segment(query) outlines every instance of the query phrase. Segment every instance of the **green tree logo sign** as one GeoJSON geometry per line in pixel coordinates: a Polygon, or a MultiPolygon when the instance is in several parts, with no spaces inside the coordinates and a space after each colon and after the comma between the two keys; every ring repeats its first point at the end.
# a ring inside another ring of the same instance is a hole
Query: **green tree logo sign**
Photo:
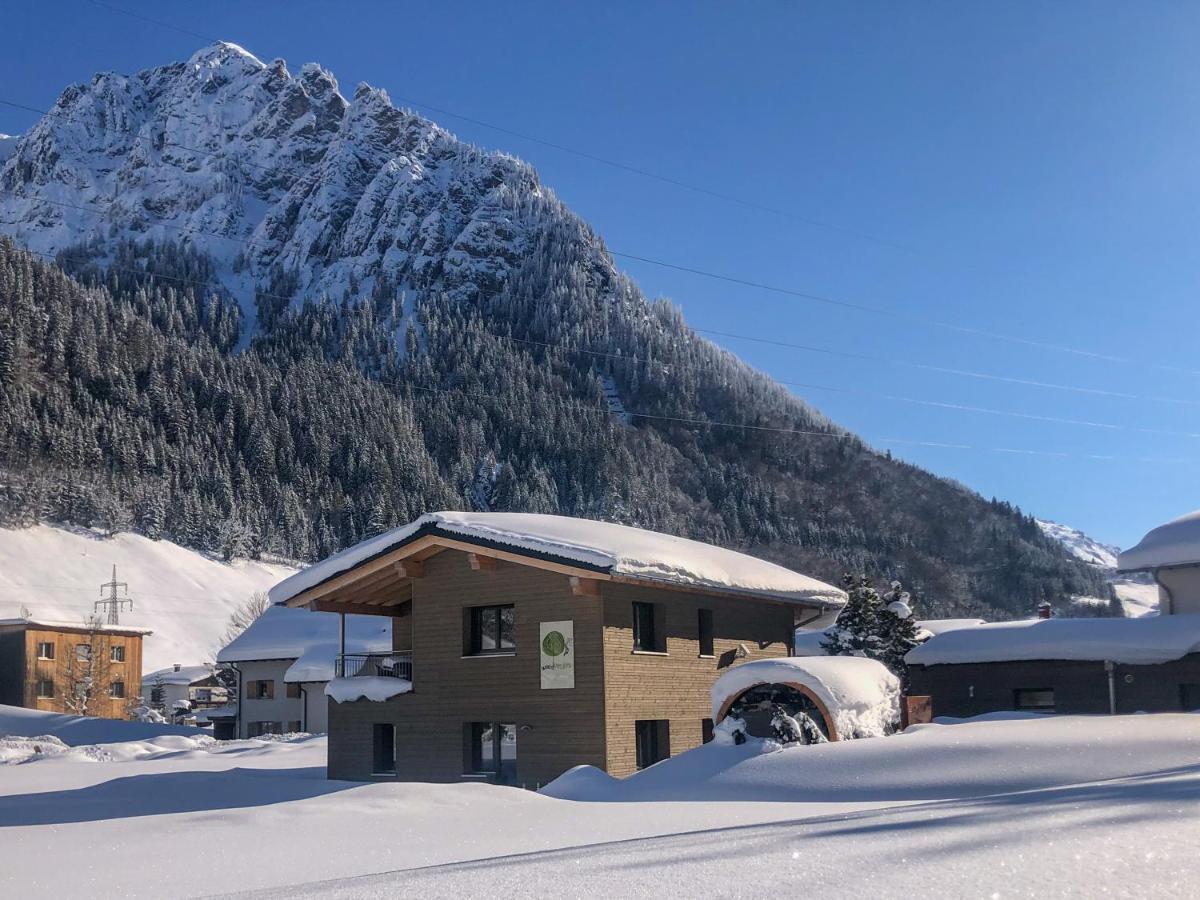
{"type": "Polygon", "coordinates": [[[569,650],[567,640],[561,632],[556,630],[551,630],[545,635],[542,642],[542,649],[545,654],[550,657],[558,657],[567,654],[569,650]]]}

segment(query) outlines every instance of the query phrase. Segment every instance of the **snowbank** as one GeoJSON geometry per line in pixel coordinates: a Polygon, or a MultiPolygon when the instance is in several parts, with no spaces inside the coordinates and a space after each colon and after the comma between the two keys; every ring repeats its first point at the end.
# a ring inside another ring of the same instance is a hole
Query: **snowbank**
{"type": "Polygon", "coordinates": [[[134,607],[121,613],[121,624],[154,631],[143,643],[143,670],[152,671],[180,663],[194,663],[213,659],[230,614],[257,591],[264,591],[296,569],[266,562],[242,560],[227,563],[164,540],[154,541],[136,534],[120,533],[109,539],[89,531],[39,525],[25,529],[0,529],[0,618],[19,617],[23,606],[36,618],[80,624],[92,611],[101,583],[110,580],[114,563],[119,581],[127,582],[134,607]]]}
{"type": "Polygon", "coordinates": [[[879,736],[889,733],[899,720],[899,680],[877,661],[859,657],[839,656],[817,657],[792,657],[758,660],[733,667],[720,677],[711,688],[713,719],[717,721],[725,703],[755,685],[777,683],[799,684],[809,689],[823,703],[833,719],[832,724],[840,739],[879,736]]]}
{"type": "Polygon", "coordinates": [[[560,561],[606,573],[677,585],[702,586],[793,601],[816,601],[831,606],[843,606],[846,594],[837,588],[769,562],[723,548],[634,527],[563,516],[521,513],[476,513],[443,511],[424,515],[413,522],[360,543],[286,579],[271,590],[271,600],[278,604],[356,565],[394,549],[421,535],[438,534],[551,556],[560,561]]]}
{"type": "Polygon", "coordinates": [[[51,736],[69,746],[146,740],[166,736],[203,736],[204,732],[192,727],[118,720],[53,713],[0,704],[0,735],[26,737],[51,736]]]}
{"type": "Polygon", "coordinates": [[[1126,572],[1167,566],[1200,564],[1200,509],[1155,528],[1148,532],[1136,546],[1120,553],[1117,562],[1118,571],[1126,572]]]}
{"type": "Polygon", "coordinates": [[[413,682],[395,677],[363,676],[364,677],[337,678],[330,680],[325,687],[325,694],[336,702],[341,703],[364,699],[380,702],[411,691],[413,682]]]}
{"type": "MultiPolygon", "coordinates": [[[[339,637],[338,615],[272,605],[237,638],[218,652],[217,661],[221,663],[278,659],[301,659],[312,650],[304,667],[296,670],[295,677],[286,677],[288,681],[320,681],[332,676],[332,661],[336,656],[339,637]],[[323,678],[300,677],[317,668],[329,674],[323,678]]],[[[348,615],[346,619],[347,652],[385,652],[391,649],[391,621],[388,617],[348,615]]]]}
{"type": "Polygon", "coordinates": [[[1175,660],[1200,649],[1200,614],[1130,619],[1053,619],[995,623],[943,633],[910,651],[905,658],[908,663],[926,665],[1029,660],[1051,660],[1110,661],[1129,664],[1157,664],[1175,660]]]}

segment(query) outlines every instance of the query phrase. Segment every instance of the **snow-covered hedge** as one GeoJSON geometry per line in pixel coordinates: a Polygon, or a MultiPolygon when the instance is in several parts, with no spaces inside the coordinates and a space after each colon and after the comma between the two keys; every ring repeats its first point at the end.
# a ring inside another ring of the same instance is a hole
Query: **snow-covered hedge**
{"type": "Polygon", "coordinates": [[[335,678],[326,684],[324,693],[336,702],[341,703],[364,699],[375,701],[382,701],[412,691],[412,684],[409,680],[392,677],[370,676],[335,678]]]}

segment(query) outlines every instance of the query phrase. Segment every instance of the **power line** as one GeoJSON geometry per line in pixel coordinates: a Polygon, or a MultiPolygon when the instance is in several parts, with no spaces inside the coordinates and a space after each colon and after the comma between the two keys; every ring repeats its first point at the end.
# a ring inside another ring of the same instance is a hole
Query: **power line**
{"type": "MultiPolygon", "coordinates": [[[[1183,367],[1144,362],[1140,360],[1017,336],[975,327],[920,317],[885,308],[768,284],[630,253],[609,249],[612,255],[694,275],[834,306],[970,335],[1053,352],[1200,377],[1200,371],[1183,367]]],[[[531,136],[425,104],[414,103],[428,108],[592,160],[708,194],[781,214],[780,210],[756,204],[610,160],[579,150],[531,136]]],[[[97,0],[89,0],[93,5],[210,42],[221,40],[97,0]]],[[[38,112],[32,107],[9,101],[2,101],[12,106],[38,112]]],[[[184,149],[212,156],[208,151],[176,145],[184,149]]],[[[803,220],[826,227],[838,227],[812,220],[803,220]]],[[[889,243],[873,236],[857,233],[872,240],[889,243]]],[[[226,239],[224,235],[212,235],[226,239]]]]}
{"type": "MultiPolygon", "coordinates": [[[[1002,416],[1049,423],[1195,439],[1200,438],[1200,433],[1100,422],[970,405],[953,402],[903,396],[828,385],[790,380],[766,376],[773,382],[781,385],[867,397],[943,409],[1002,416]]],[[[488,337],[507,342],[537,346],[564,352],[628,361],[629,355],[571,347],[561,344],[486,332],[488,337]]],[[[200,287],[210,287],[206,282],[158,275],[132,268],[112,266],[107,270],[124,272],[150,278],[161,278],[200,287]]],[[[782,345],[875,361],[875,357],[789,344],[782,345]]],[[[701,423],[712,425],[723,424],[699,420],[688,420],[671,417],[659,417],[672,421],[701,423]]],[[[58,261],[54,256],[36,251],[24,251],[52,262],[58,261]]],[[[1200,401],[1173,400],[1169,398],[1158,398],[1170,402],[1200,404],[1200,401]]],[[[394,383],[375,381],[380,384],[399,384],[415,387],[409,382],[394,383]]],[[[929,442],[928,446],[960,446],[929,442]]],[[[653,416],[630,413],[640,418],[657,418],[653,416]]]]}
{"type": "MultiPolygon", "coordinates": [[[[1138,394],[1006,376],[903,360],[891,360],[888,364],[957,376],[1025,386],[1140,401],[1195,406],[1200,406],[1200,400],[1138,394]]],[[[869,355],[722,331],[689,326],[693,331],[804,351],[878,363],[878,358],[869,355]]],[[[108,209],[42,198],[32,198],[7,189],[0,189],[0,193],[22,200],[102,215],[111,214],[114,200],[99,199],[108,209]]],[[[227,241],[248,249],[252,246],[250,241],[244,238],[216,233],[174,224],[157,217],[149,217],[156,220],[158,226],[182,232],[187,236],[200,235],[227,241]]],[[[209,283],[163,275],[151,276],[210,289],[209,283]]],[[[290,302],[292,297],[256,290],[256,296],[290,302]]],[[[609,354],[577,348],[566,348],[576,352],[621,358],[621,354],[609,354]]],[[[532,344],[557,345],[530,340],[493,335],[500,338],[532,344]]],[[[136,270],[108,267],[112,270],[126,271],[143,276],[152,274],[136,270]]],[[[54,262],[57,257],[36,251],[27,251],[54,262]]],[[[853,306],[867,310],[872,308],[853,306]]]]}

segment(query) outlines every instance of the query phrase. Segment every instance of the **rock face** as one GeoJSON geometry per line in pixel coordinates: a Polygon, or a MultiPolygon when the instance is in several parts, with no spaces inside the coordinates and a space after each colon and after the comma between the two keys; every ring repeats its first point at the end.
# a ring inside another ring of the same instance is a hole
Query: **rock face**
{"type": "Polygon", "coordinates": [[[0,229],[31,249],[52,255],[95,235],[167,242],[187,239],[218,262],[220,279],[237,294],[253,317],[253,286],[267,284],[274,269],[289,273],[292,296],[358,292],[382,274],[394,285],[444,292],[453,299],[470,299],[502,282],[548,211],[561,214],[561,204],[543,190],[533,169],[509,155],[485,152],[463,143],[435,124],[393,106],[385,92],[361,83],[347,100],[331,73],[311,63],[292,76],[281,59],[265,64],[235,44],[219,43],[201,50],[185,63],[162,66],[133,75],[99,74],[88,85],[69,86],[53,109],[26,136],[0,144],[9,157],[0,171],[0,229]]]}

